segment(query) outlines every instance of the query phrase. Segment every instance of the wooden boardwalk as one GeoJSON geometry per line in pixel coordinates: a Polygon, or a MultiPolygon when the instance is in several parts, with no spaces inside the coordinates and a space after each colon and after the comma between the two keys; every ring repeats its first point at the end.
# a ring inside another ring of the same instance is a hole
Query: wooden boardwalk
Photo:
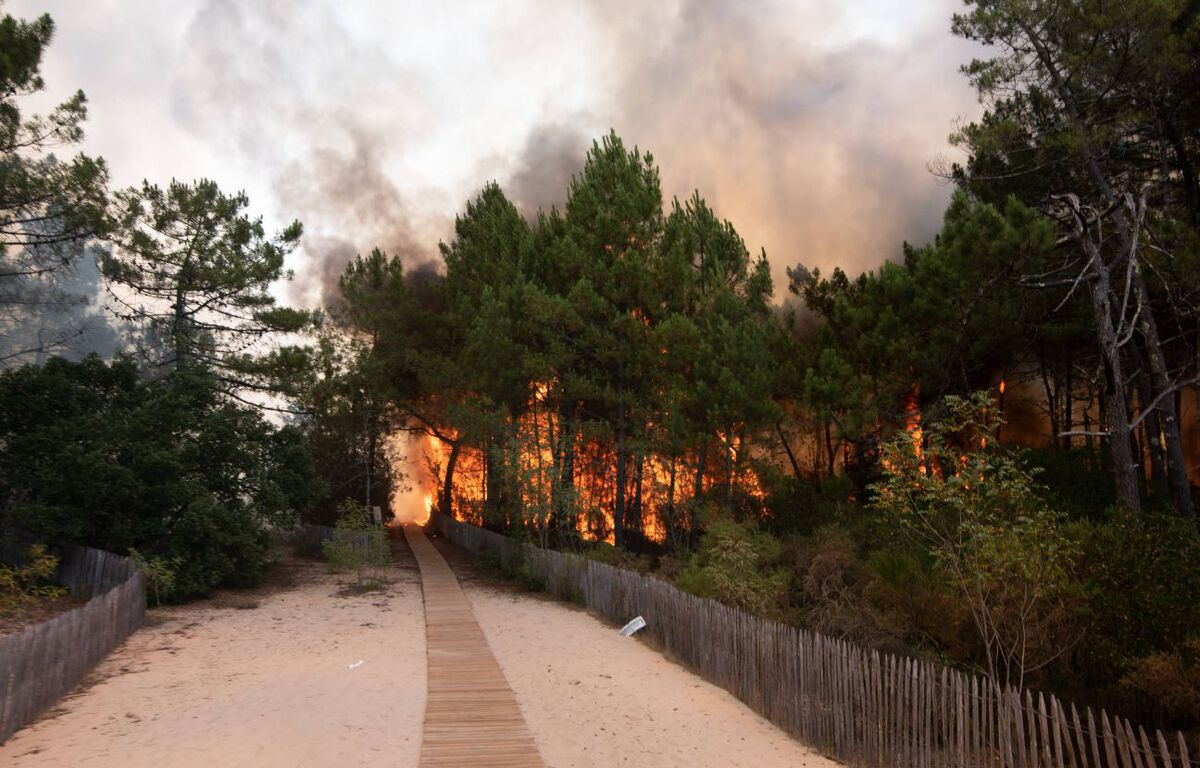
{"type": "Polygon", "coordinates": [[[428,692],[420,761],[420,766],[480,766],[541,768],[543,764],[512,691],[489,646],[455,575],[418,525],[407,524],[403,532],[418,563],[423,585],[426,620],[428,667],[428,692]]]}

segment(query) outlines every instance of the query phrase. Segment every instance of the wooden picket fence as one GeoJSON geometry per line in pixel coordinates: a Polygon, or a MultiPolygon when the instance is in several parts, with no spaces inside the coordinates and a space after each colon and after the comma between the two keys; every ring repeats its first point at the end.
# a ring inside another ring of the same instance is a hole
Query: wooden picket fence
{"type": "Polygon", "coordinates": [[[881,653],[753,615],[722,603],[682,592],[666,582],[568,553],[543,549],[434,513],[430,524],[446,538],[472,552],[499,558],[507,568],[523,568],[550,592],[575,601],[620,624],[640,614],[648,624],[642,632],[651,643],[731,693],[790,734],[848,765],[893,768],[992,766],[1003,768],[1194,768],[1183,734],[1149,733],[1123,719],[1070,704],[1038,692],[1000,688],[985,678],[930,663],[881,653]]]}
{"type": "Polygon", "coordinates": [[[0,637],[0,744],[5,741],[18,729],[30,723],[81,680],[88,671],[142,625],[146,606],[144,581],[140,572],[129,559],[96,549],[72,546],[61,550],[57,581],[67,587],[72,595],[89,598],[85,604],[13,635],[0,637]]]}
{"type": "Polygon", "coordinates": [[[303,524],[288,534],[287,539],[296,552],[307,557],[320,557],[322,553],[322,542],[333,539],[334,531],[333,527],[308,524],[303,524]]]}
{"type": "Polygon", "coordinates": [[[308,524],[303,524],[288,534],[288,542],[296,552],[309,557],[322,557],[324,542],[336,540],[340,543],[349,545],[362,552],[370,554],[380,550],[390,554],[390,546],[386,538],[366,532],[356,532],[337,529],[333,527],[308,524]]]}

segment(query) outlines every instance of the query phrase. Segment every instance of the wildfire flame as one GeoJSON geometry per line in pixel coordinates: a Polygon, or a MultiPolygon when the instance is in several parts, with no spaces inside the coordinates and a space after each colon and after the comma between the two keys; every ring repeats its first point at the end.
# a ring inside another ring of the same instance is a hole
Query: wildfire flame
{"type": "MultiPolygon", "coordinates": [[[[531,407],[517,419],[503,457],[514,474],[504,492],[517,495],[527,523],[536,529],[549,525],[557,495],[555,473],[562,459],[556,455],[562,430],[556,409],[550,399],[554,389],[553,382],[537,382],[532,389],[531,407]]],[[[671,516],[677,526],[687,526],[685,518],[696,484],[696,464],[694,456],[671,458],[651,454],[630,457],[626,494],[627,520],[651,542],[665,542],[671,516]],[[632,520],[640,516],[640,526],[632,520]]],[[[613,445],[602,440],[583,440],[574,444],[574,500],[579,511],[574,526],[584,540],[613,542],[615,497],[613,445]]],[[[454,518],[482,525],[488,485],[486,456],[477,445],[462,445],[455,456],[450,505],[454,518]]],[[[424,458],[432,479],[426,487],[435,489],[425,497],[427,508],[440,490],[454,447],[452,443],[429,437],[423,439],[424,458]]],[[[736,469],[734,483],[738,492],[761,498],[765,495],[754,472],[738,453],[750,454],[737,440],[730,448],[736,469]]],[[[710,461],[704,488],[710,488],[708,471],[714,480],[724,480],[724,461],[710,461]]],[[[713,445],[726,445],[722,435],[714,435],[713,445]]]]}

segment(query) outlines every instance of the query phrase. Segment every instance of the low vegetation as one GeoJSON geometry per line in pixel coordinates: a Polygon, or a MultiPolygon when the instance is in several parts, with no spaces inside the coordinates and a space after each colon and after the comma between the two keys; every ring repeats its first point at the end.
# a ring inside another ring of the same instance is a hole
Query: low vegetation
{"type": "Polygon", "coordinates": [[[30,614],[48,601],[66,595],[66,589],[51,582],[58,565],[58,558],[49,553],[43,545],[32,545],[25,554],[23,564],[15,565],[0,564],[0,624],[17,624],[28,618],[30,614]]]}
{"type": "Polygon", "coordinates": [[[390,543],[386,534],[378,524],[374,523],[365,507],[354,500],[345,500],[339,507],[339,516],[331,538],[321,543],[323,555],[333,569],[353,573],[358,586],[377,585],[385,578],[384,571],[392,562],[390,543]]]}

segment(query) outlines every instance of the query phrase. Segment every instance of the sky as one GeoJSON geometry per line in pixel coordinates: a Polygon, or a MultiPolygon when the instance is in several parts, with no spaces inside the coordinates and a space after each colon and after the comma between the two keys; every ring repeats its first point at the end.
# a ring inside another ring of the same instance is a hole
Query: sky
{"type": "Polygon", "coordinates": [[[929,166],[957,156],[946,137],[981,111],[959,67],[982,51],[950,34],[950,20],[961,0],[823,0],[719,2],[715,0],[530,0],[412,3],[387,0],[172,0],[10,0],[3,9],[23,19],[48,11],[58,27],[42,66],[49,91],[40,108],[81,88],[90,100],[84,151],[106,158],[115,187],[211,177],[227,190],[246,190],[253,210],[275,229],[298,217],[305,225],[304,244],[289,260],[297,279],[282,294],[297,305],[314,306],[328,300],[347,259],[379,245],[414,266],[436,259],[437,242],[450,237],[454,217],[487,181],[496,180],[525,213],[563,203],[571,176],[581,169],[588,146],[612,128],[629,144],[654,154],[668,202],[698,189],[719,214],[733,222],[753,253],[765,247],[781,300],[788,266],[861,271],[900,256],[902,241],[924,243],[937,231],[950,190],[929,166]]]}

